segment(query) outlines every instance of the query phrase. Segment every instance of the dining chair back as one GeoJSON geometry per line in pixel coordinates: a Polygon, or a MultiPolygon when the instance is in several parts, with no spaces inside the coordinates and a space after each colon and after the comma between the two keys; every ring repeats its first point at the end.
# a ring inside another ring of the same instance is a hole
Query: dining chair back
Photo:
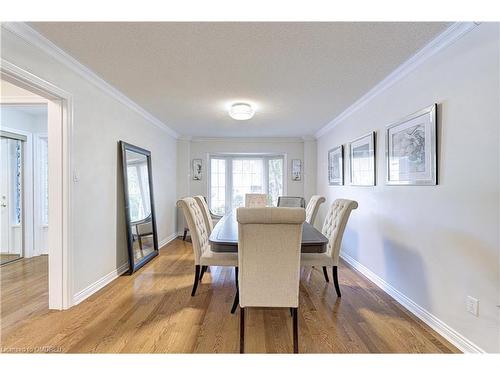
{"type": "Polygon", "coordinates": [[[322,230],[323,235],[328,238],[327,248],[325,253],[301,253],[301,266],[322,267],[325,280],[328,284],[329,281],[327,269],[332,266],[333,280],[337,296],[341,297],[340,285],[338,278],[338,272],[339,256],[341,249],[341,245],[343,236],[351,211],[357,208],[358,204],[356,201],[344,199],[336,199],[330,208],[325,218],[322,230]]]}
{"type": "Polygon", "coordinates": [[[303,197],[285,196],[279,196],[278,199],[277,206],[280,207],[300,207],[305,208],[305,200],[303,197]]]}
{"type": "MultiPolygon", "coordinates": [[[[191,296],[195,295],[198,285],[201,281],[205,272],[209,266],[220,266],[233,267],[237,268],[238,262],[237,255],[233,253],[216,253],[212,252],[209,240],[209,231],[202,208],[197,200],[191,197],[187,197],[177,200],[177,207],[182,209],[190,232],[195,264],[195,276],[191,296]]],[[[236,275],[237,270],[235,269],[236,275]]]]}
{"type": "Polygon", "coordinates": [[[326,201],[325,197],[318,195],[313,195],[309,201],[307,206],[306,209],[306,220],[309,224],[314,225],[314,224],[320,205],[326,201]]]}
{"type": "Polygon", "coordinates": [[[305,210],[301,208],[287,208],[268,207],[264,208],[237,208],[238,235],[239,300],[240,308],[240,352],[244,352],[244,316],[246,307],[287,307],[292,309],[294,333],[294,352],[298,352],[297,310],[299,302],[300,257],[302,234],[302,225],[305,220],[305,210]]]}
{"type": "Polygon", "coordinates": [[[267,194],[255,194],[251,193],[253,194],[246,194],[245,197],[245,207],[248,208],[266,207],[267,205],[267,194]]]}
{"type": "Polygon", "coordinates": [[[351,211],[357,208],[359,204],[355,201],[346,199],[338,199],[334,201],[327,214],[323,225],[322,232],[329,240],[327,247],[326,253],[332,258],[334,266],[338,266],[340,250],[343,236],[351,211]]]}
{"type": "Polygon", "coordinates": [[[207,203],[204,197],[200,195],[199,196],[195,196],[193,197],[199,206],[201,210],[208,233],[208,235],[210,235],[213,229],[213,222],[209,208],[207,203]]]}
{"type": "Polygon", "coordinates": [[[190,232],[195,261],[195,265],[199,265],[202,254],[206,251],[210,249],[209,239],[209,235],[202,210],[196,200],[190,196],[177,200],[177,206],[182,209],[190,232]]]}

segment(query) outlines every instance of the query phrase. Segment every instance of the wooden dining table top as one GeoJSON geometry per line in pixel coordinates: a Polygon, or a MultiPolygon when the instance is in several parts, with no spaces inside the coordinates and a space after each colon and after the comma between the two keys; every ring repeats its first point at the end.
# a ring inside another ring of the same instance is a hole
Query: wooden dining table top
{"type": "MultiPolygon", "coordinates": [[[[209,242],[211,243],[211,250],[215,252],[238,252],[238,224],[236,218],[236,211],[233,211],[223,216],[215,226],[209,238],[209,242]]],[[[302,226],[302,238],[301,253],[323,253],[326,251],[326,247],[328,240],[322,233],[307,222],[304,222],[302,226]]]]}

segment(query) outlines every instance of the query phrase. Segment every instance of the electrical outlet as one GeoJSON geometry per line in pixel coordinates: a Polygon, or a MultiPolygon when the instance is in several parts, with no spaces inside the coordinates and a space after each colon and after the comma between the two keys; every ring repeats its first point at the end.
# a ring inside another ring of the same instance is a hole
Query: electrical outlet
{"type": "Polygon", "coordinates": [[[467,296],[466,304],[466,308],[469,313],[477,317],[479,314],[479,309],[478,311],[479,306],[479,300],[470,296],[467,296]]]}

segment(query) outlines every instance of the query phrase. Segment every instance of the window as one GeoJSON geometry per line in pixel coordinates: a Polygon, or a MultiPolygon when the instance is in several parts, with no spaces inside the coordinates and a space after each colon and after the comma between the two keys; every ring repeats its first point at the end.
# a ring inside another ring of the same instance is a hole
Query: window
{"type": "Polygon", "coordinates": [[[210,199],[212,212],[218,215],[223,215],[225,212],[225,207],[226,203],[225,201],[226,179],[226,159],[215,159],[211,159],[210,169],[211,171],[210,199]]]}
{"type": "Polygon", "coordinates": [[[210,163],[209,205],[212,212],[219,215],[222,215],[231,210],[238,207],[244,206],[245,200],[245,194],[252,193],[265,193],[269,195],[269,205],[276,205],[279,196],[283,195],[284,167],[284,160],[283,156],[267,155],[249,156],[245,155],[231,155],[229,156],[210,156],[210,163]]]}

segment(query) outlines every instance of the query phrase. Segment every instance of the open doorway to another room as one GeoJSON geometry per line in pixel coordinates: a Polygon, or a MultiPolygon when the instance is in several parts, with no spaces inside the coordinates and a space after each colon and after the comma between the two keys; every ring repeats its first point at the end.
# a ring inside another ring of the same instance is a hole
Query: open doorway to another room
{"type": "Polygon", "coordinates": [[[50,250],[48,242],[49,215],[48,196],[48,100],[2,79],[1,84],[0,123],[0,209],[1,213],[0,224],[0,267],[2,294],[1,310],[2,320],[2,334],[13,328],[23,319],[23,315],[32,316],[38,312],[47,311],[49,304],[49,262],[50,250]]]}

